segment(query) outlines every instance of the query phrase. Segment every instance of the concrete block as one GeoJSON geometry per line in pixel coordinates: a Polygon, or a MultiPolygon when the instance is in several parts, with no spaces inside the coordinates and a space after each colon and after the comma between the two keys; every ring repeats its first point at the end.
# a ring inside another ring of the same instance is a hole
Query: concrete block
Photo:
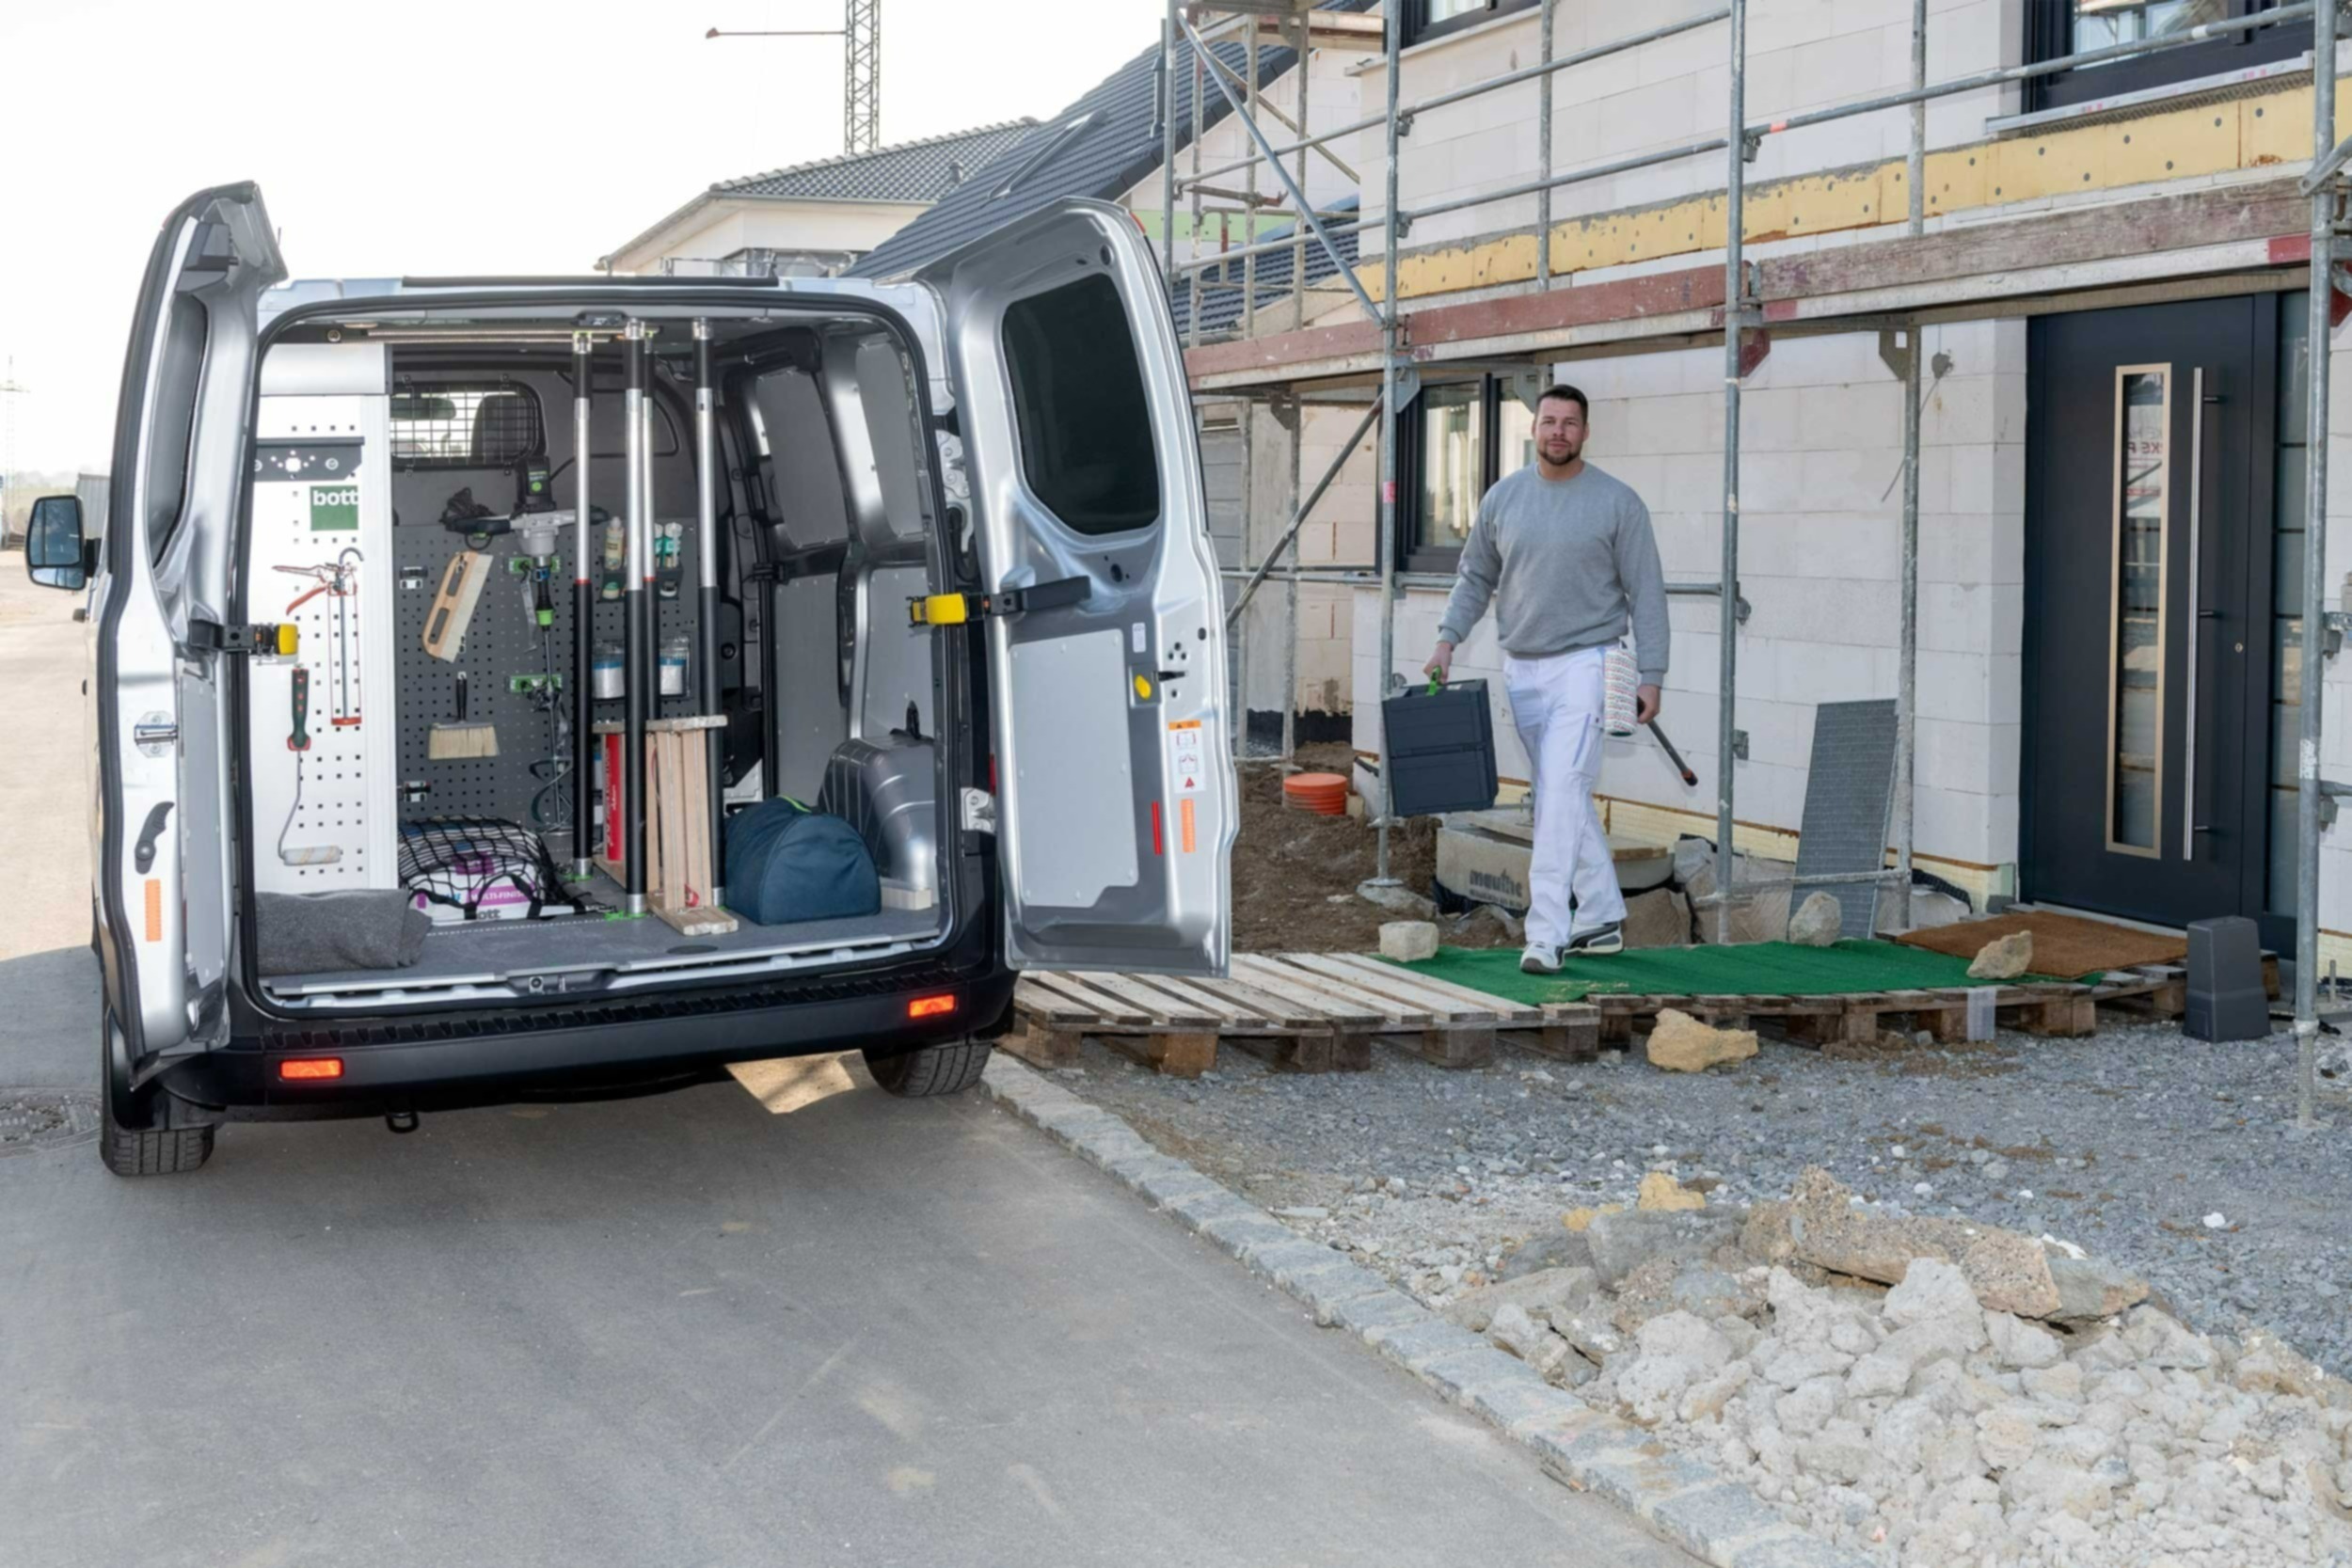
{"type": "Polygon", "coordinates": [[[1382,957],[1405,962],[1423,961],[1435,957],[1438,948],[1438,930],[1433,923],[1422,921],[1393,921],[1381,924],[1379,935],[1379,950],[1382,957]]]}
{"type": "Polygon", "coordinates": [[[1368,1341],[1378,1336],[1392,1334],[1419,1323],[1437,1321],[1429,1311],[1402,1292],[1388,1288],[1366,1295],[1348,1298],[1334,1304],[1330,1313],[1331,1323],[1368,1341]]]}

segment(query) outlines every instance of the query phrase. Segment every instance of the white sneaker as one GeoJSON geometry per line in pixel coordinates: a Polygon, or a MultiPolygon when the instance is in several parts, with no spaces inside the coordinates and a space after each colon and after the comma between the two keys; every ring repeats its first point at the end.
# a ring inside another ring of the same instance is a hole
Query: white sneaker
{"type": "Polygon", "coordinates": [[[1561,965],[1559,950],[1555,945],[1532,942],[1525,947],[1520,964],[1522,973],[1534,974],[1552,974],[1559,972],[1561,965]]]}

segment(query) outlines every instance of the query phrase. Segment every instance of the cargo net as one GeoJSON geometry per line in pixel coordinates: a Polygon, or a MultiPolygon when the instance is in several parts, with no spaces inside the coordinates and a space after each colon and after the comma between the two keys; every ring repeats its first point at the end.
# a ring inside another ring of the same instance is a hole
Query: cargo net
{"type": "Polygon", "coordinates": [[[424,904],[462,911],[463,919],[532,918],[578,912],[582,906],[564,888],[559,869],[540,837],[514,822],[486,817],[435,817],[403,825],[399,866],[402,885],[424,904]]]}

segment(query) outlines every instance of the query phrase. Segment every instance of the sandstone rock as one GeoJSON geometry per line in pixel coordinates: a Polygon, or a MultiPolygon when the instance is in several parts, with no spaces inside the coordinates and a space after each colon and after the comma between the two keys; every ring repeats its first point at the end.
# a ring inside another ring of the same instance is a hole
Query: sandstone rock
{"type": "Polygon", "coordinates": [[[1889,1284],[1900,1282],[1916,1259],[1957,1264],[1982,1307],[2029,1317],[2047,1317],[2060,1303],[2042,1246],[2029,1238],[1996,1227],[1931,1217],[1889,1215],[1851,1203],[1850,1191],[1818,1167],[1807,1167],[1799,1180],[1788,1220],[1797,1258],[1827,1269],[1889,1284]]]}
{"type": "Polygon", "coordinates": [[[1838,898],[1825,891],[1816,891],[1806,896],[1791,917],[1787,939],[1792,943],[1815,947],[1826,947],[1836,942],[1841,937],[1843,913],[1838,898]]]}
{"type": "Polygon", "coordinates": [[[1600,1216],[1623,1212],[1624,1205],[1612,1203],[1594,1207],[1582,1207],[1565,1212],[1561,1217],[1565,1231],[1580,1234],[1586,1232],[1593,1222],[1600,1216]]]}
{"type": "Polygon", "coordinates": [[[1572,1310],[1587,1302],[1599,1287],[1595,1272],[1587,1267],[1556,1267],[1466,1291],[1444,1307],[1442,1316],[1473,1332],[1488,1332],[1492,1322],[1506,1306],[1532,1315],[1547,1316],[1554,1307],[1572,1310]]]}
{"type": "Polygon", "coordinates": [[[1359,897],[1414,921],[1434,921],[1438,910],[1433,900],[1402,885],[1380,886],[1367,880],[1358,886],[1357,893],[1359,897]]]}
{"type": "Polygon", "coordinates": [[[2044,1328],[2026,1323],[2007,1312],[1987,1312],[1984,1316],[1992,1350],[2003,1368],[2021,1370],[2046,1368],[2058,1361],[2062,1353],[2058,1340],[2044,1328]]]}
{"type": "Polygon", "coordinates": [[[2250,1332],[2231,1376],[2232,1385],[2243,1392],[2279,1394],[2316,1399],[2326,1399],[2327,1376],[2313,1364],[2267,1331],[2258,1329],[2250,1332]]]}
{"type": "Polygon", "coordinates": [[[1697,1072],[1717,1065],[1743,1060],[1757,1053],[1757,1037],[1753,1031],[1714,1028],[1677,1009],[1666,1008],[1659,1012],[1645,1050],[1650,1064],[1670,1071],[1697,1072]]]}
{"type": "Polygon", "coordinates": [[[2030,930],[2021,930],[1988,942],[1978,954],[1967,971],[1968,977],[1979,980],[1995,980],[2014,978],[2028,973],[2032,960],[2032,938],[2030,930]]]}
{"type": "Polygon", "coordinates": [[[2145,1300],[2151,1291],[2146,1282],[2104,1260],[2090,1258],[2076,1259],[2054,1248],[2045,1248],[2049,1270],[2061,1300],[2058,1308],[2047,1316],[2062,1322],[2083,1322],[2115,1316],[2145,1300]]]}
{"type": "Polygon", "coordinates": [[[1382,958],[1407,962],[1418,962],[1435,958],[1438,948],[1438,933],[1435,924],[1424,921],[1394,921],[1383,923],[1379,928],[1379,951],[1382,958]]]}
{"type": "Polygon", "coordinates": [[[1671,888],[1657,888],[1627,898],[1622,935],[1624,946],[1629,949],[1646,949],[1692,945],[1692,921],[1690,905],[1682,894],[1671,888]]]}
{"type": "Polygon", "coordinates": [[[1640,1263],[1654,1258],[1704,1260],[1737,1234],[1740,1219],[1733,1213],[1622,1211],[1596,1214],[1583,1231],[1597,1271],[1603,1283],[1616,1288],[1640,1263]]]}
{"type": "Polygon", "coordinates": [[[1789,1232],[1790,1204],[1783,1199],[1758,1201],[1749,1211],[1739,1239],[1740,1251],[1752,1261],[1767,1264],[1784,1264],[1795,1257],[1795,1243],[1789,1232]]]}
{"type": "Polygon", "coordinates": [[[1701,1210],[1707,1206],[1704,1194],[1684,1188],[1673,1175],[1662,1171],[1653,1171],[1645,1175],[1639,1183],[1636,1208],[1643,1211],[1680,1212],[1701,1210]]]}

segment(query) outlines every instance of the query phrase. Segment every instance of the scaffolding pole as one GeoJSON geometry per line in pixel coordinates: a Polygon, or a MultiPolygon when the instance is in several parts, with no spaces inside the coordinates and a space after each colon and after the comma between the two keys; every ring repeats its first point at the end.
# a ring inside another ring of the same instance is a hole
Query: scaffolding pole
{"type": "MultiPolygon", "coordinates": [[[[1898,878],[1894,884],[1895,918],[1899,928],[1909,928],[1913,911],[1912,878],[1915,857],[1915,747],[1922,399],[1921,374],[1924,347],[1921,329],[1915,316],[1907,331],[1902,381],[1904,402],[1898,713],[1894,792],[1894,831],[1898,878]]],[[[1907,234],[1915,238],[1924,234],[1926,102],[1923,97],[1911,105],[1909,144],[1906,162],[1907,234]]],[[[1911,49],[1912,87],[1915,92],[1926,87],[1927,0],[1914,0],[1911,49]]]]}
{"type": "Polygon", "coordinates": [[[1553,120],[1554,73],[1549,69],[1553,59],[1556,12],[1555,0],[1541,0],[1539,33],[1539,96],[1537,123],[1539,177],[1548,182],[1537,198],[1537,290],[1549,291],[1551,285],[1550,237],[1552,223],[1552,188],[1549,182],[1553,171],[1553,120]]]}
{"type": "MultiPolygon", "coordinates": [[[[1385,178],[1382,335],[1377,562],[1380,569],[1380,658],[1375,704],[1385,700],[1393,671],[1394,648],[1398,406],[1399,296],[1397,263],[1400,243],[1398,155],[1400,139],[1398,114],[1401,41],[1404,24],[1404,0],[1385,0],[1385,178]]],[[[1392,884],[1390,850],[1392,794],[1383,710],[1378,752],[1382,764],[1381,795],[1376,820],[1375,884],[1392,884]]]]}
{"type": "Polygon", "coordinates": [[[1731,0],[1728,18],[1727,86],[1729,97],[1724,307],[1724,499],[1722,508],[1719,635],[1717,887],[1724,896],[1717,908],[1717,942],[1727,942],[1735,882],[1735,707],[1738,632],[1740,436],[1741,387],[1741,340],[1748,293],[1744,277],[1743,212],[1745,162],[1744,99],[1746,0],[1731,0]]]}
{"type": "MultiPolygon", "coordinates": [[[[2306,421],[2307,459],[2298,692],[2296,945],[2296,1126],[2306,1129],[2315,1126],[2320,850],[2324,792],[2321,776],[2322,695],[2326,639],[2325,587],[2329,425],[2329,381],[2334,233],[2339,197],[2336,182],[2328,179],[2312,194],[2308,305],[2309,364],[2306,421]]],[[[2335,0],[2328,0],[2313,14],[2313,167],[2316,172],[2335,152],[2336,17],[2335,0]]]]}

